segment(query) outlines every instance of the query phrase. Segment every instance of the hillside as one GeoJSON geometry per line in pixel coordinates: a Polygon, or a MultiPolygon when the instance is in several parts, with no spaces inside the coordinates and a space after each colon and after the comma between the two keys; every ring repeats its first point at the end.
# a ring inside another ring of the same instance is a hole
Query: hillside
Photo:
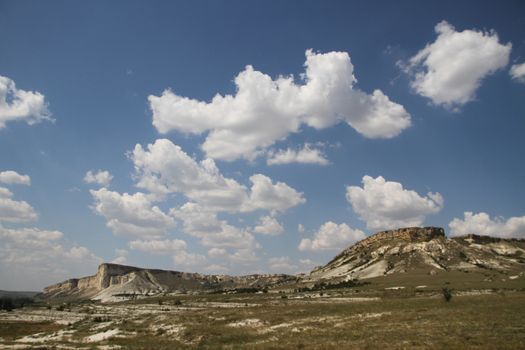
{"type": "Polygon", "coordinates": [[[494,287],[488,283],[494,280],[507,280],[523,279],[525,274],[525,240],[505,239],[474,235],[459,237],[447,238],[443,229],[435,227],[412,227],[379,232],[345,249],[324,266],[316,268],[308,275],[293,276],[282,274],[260,274],[241,276],[215,275],[141,268],[114,264],[101,264],[96,274],[92,276],[71,279],[45,288],[40,298],[90,299],[108,301],[126,300],[138,296],[147,296],[163,294],[226,292],[235,290],[292,289],[298,286],[311,286],[321,282],[329,284],[339,283],[343,281],[394,278],[404,281],[405,285],[411,284],[415,285],[424,283],[437,284],[450,279],[471,282],[479,286],[494,287]],[[439,275],[443,278],[432,277],[439,275]]]}
{"type": "Polygon", "coordinates": [[[463,272],[467,273],[485,271],[490,271],[512,275],[524,274],[525,268],[525,240],[505,239],[474,235],[450,238],[446,237],[443,229],[435,227],[411,227],[394,230],[379,232],[345,249],[324,266],[317,268],[306,279],[313,281],[339,279],[349,280],[354,279],[368,279],[387,275],[423,272],[433,275],[439,272],[463,272]]]}
{"type": "Polygon", "coordinates": [[[92,276],[72,279],[46,287],[40,297],[45,298],[58,298],[89,299],[107,301],[116,301],[122,299],[127,299],[131,296],[138,295],[153,295],[171,293],[202,292],[212,292],[248,288],[268,288],[292,280],[296,280],[294,276],[282,274],[258,274],[242,276],[211,275],[154,269],[149,269],[105,263],[100,265],[96,274],[92,276]]]}

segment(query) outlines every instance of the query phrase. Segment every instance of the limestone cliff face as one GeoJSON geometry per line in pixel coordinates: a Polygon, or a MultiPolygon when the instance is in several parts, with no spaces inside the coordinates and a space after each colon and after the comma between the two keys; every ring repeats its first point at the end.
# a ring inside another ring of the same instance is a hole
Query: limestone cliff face
{"type": "Polygon", "coordinates": [[[95,294],[113,284],[117,284],[122,283],[120,279],[114,277],[119,277],[127,274],[133,271],[139,270],[138,268],[114,264],[105,263],[100,265],[96,274],[96,275],[72,279],[46,287],[43,291],[45,296],[50,297],[55,297],[71,295],[75,295],[82,296],[95,294]]]}
{"type": "Polygon", "coordinates": [[[193,273],[152,269],[145,269],[136,267],[105,263],[100,265],[96,275],[76,279],[72,279],[44,288],[42,298],[88,298],[106,300],[114,300],[113,295],[153,295],[161,293],[196,291],[211,291],[228,289],[256,287],[262,288],[295,279],[295,277],[282,274],[261,274],[242,276],[214,275],[205,275],[197,273],[193,273]]]}
{"type": "Polygon", "coordinates": [[[373,244],[381,241],[386,242],[384,241],[402,240],[408,242],[420,242],[429,241],[436,238],[445,238],[445,233],[443,228],[435,227],[409,227],[393,230],[381,231],[359,242],[354,246],[357,248],[367,248],[373,244]]]}
{"type": "Polygon", "coordinates": [[[379,232],[345,249],[324,266],[317,268],[306,278],[310,280],[335,279],[367,279],[395,273],[404,273],[411,270],[428,271],[436,270],[447,271],[454,270],[463,271],[479,269],[490,269],[500,271],[523,271],[525,267],[525,260],[517,259],[522,253],[525,258],[525,241],[473,235],[458,237],[451,239],[446,238],[444,229],[436,227],[410,227],[393,230],[379,232]]]}
{"type": "Polygon", "coordinates": [[[308,275],[293,276],[281,274],[258,274],[242,276],[216,275],[207,275],[196,273],[141,268],[114,264],[101,264],[95,275],[82,278],[68,280],[45,288],[42,297],[47,298],[87,298],[111,301],[120,296],[139,295],[154,295],[166,293],[205,292],[244,288],[271,288],[285,285],[292,286],[296,283],[316,283],[321,280],[328,281],[337,281],[353,279],[367,279],[392,274],[414,271],[422,272],[443,271],[469,271],[482,269],[501,272],[505,274],[525,272],[525,240],[505,239],[473,235],[469,235],[461,237],[447,238],[443,229],[436,227],[409,227],[377,233],[345,249],[325,265],[317,268],[308,275]]]}

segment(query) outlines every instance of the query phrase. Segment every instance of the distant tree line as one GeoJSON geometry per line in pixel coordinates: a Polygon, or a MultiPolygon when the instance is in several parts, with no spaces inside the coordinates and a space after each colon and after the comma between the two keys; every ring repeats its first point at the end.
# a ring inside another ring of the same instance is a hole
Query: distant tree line
{"type": "Polygon", "coordinates": [[[34,303],[33,299],[29,298],[18,298],[4,297],[0,297],[0,310],[3,310],[10,311],[14,309],[23,307],[34,303]]]}

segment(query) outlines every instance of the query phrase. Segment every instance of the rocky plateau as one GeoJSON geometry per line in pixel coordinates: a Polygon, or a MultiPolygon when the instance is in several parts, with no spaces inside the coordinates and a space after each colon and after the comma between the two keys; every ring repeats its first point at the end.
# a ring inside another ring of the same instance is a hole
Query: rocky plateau
{"type": "Polygon", "coordinates": [[[75,278],[46,287],[40,297],[44,298],[89,299],[105,301],[113,301],[126,300],[133,297],[185,293],[229,292],[243,290],[263,290],[285,288],[292,288],[296,285],[313,285],[320,282],[331,283],[354,280],[364,280],[384,276],[422,271],[431,275],[440,272],[458,271],[468,273],[474,271],[494,271],[511,276],[523,276],[525,272],[525,240],[497,238],[472,234],[460,237],[446,238],[444,229],[436,227],[411,227],[379,232],[345,249],[325,265],[315,268],[311,273],[294,276],[283,274],[258,274],[242,276],[216,275],[149,269],[106,263],[100,265],[95,275],[81,278],[75,278]]]}

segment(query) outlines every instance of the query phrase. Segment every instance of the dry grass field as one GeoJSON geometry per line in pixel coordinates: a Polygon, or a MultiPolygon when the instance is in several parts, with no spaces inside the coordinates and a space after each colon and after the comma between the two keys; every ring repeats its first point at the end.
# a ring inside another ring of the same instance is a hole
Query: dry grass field
{"type": "Polygon", "coordinates": [[[324,349],[347,348],[370,349],[402,349],[407,348],[440,349],[462,348],[477,349],[525,349],[525,294],[521,280],[511,282],[511,288],[483,289],[462,289],[459,283],[447,282],[454,294],[449,302],[445,302],[438,277],[436,286],[408,286],[400,289],[391,283],[400,281],[377,280],[361,287],[304,292],[283,291],[258,294],[221,294],[165,296],[111,304],[86,302],[65,304],[35,305],[0,314],[0,349],[38,348],[43,349],[173,349],[179,348],[226,349],[324,349]]]}

